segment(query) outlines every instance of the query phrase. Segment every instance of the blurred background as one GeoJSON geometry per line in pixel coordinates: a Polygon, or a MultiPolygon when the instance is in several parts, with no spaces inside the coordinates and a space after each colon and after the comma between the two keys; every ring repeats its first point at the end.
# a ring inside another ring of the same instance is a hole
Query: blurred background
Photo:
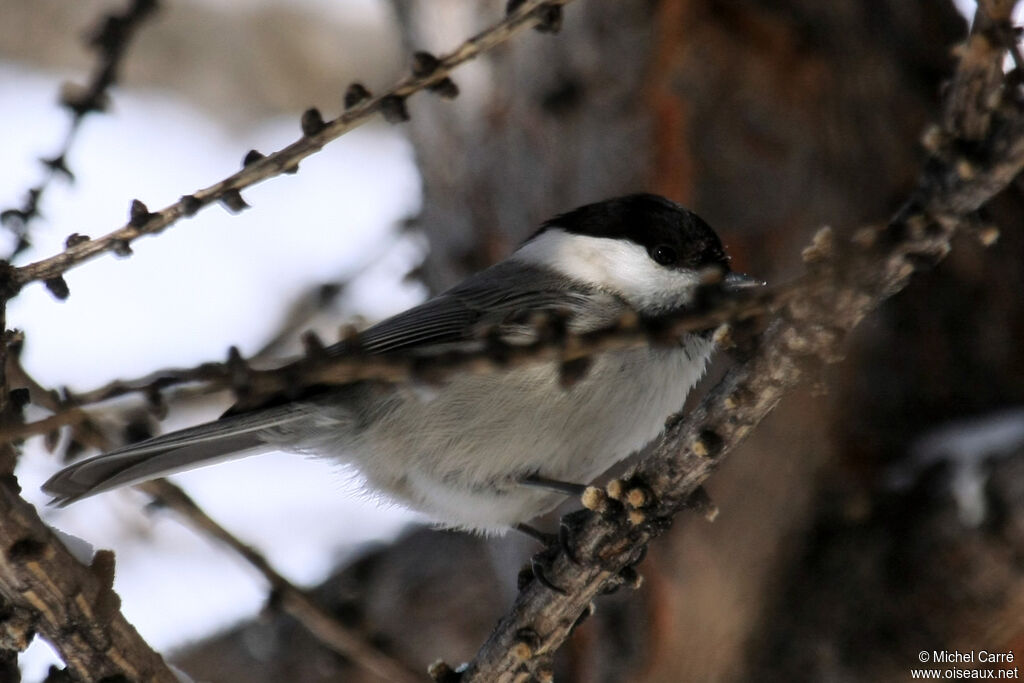
{"type": "MultiPolygon", "coordinates": [[[[26,331],[23,364],[42,385],[80,391],[161,368],[221,359],[233,343],[247,356],[277,357],[295,352],[298,334],[311,327],[332,341],[342,321],[372,321],[405,308],[507,254],[545,218],[584,203],[633,191],[656,191],[695,209],[723,236],[735,268],[776,282],[798,274],[800,248],[823,223],[842,231],[887,218],[909,194],[923,159],[919,134],[936,118],[942,82],[953,67],[951,48],[966,35],[974,3],[835,0],[580,0],[567,7],[561,35],[527,34],[452,74],[463,94],[452,103],[421,94],[409,100],[411,123],[366,125],[302,164],[300,174],[274,179],[243,194],[254,208],[234,217],[214,206],[161,235],[137,241],[131,259],[104,257],[67,274],[71,297],[62,303],[35,284],[10,304],[9,325],[26,331]]],[[[722,512],[714,524],[683,516],[650,550],[641,591],[606,597],[558,656],[559,681],[907,681],[922,649],[1024,653],[1024,187],[1019,181],[983,211],[981,220],[1002,226],[1000,241],[988,250],[969,237],[959,238],[950,257],[872,315],[850,340],[846,360],[786,399],[706,485],[722,512]]],[[[412,49],[444,52],[502,15],[502,2],[384,0],[165,0],[131,45],[107,114],[88,116],[67,160],[77,180],[48,188],[19,264],[57,252],[70,232],[99,236],[123,224],[133,197],[157,209],[236,170],[247,149],[275,150],[299,136],[299,113],[314,105],[333,118],[352,79],[378,91],[398,77],[412,49]]],[[[175,477],[213,517],[265,553],[281,571],[392,656],[418,671],[439,657],[455,664],[470,658],[514,597],[516,572],[538,548],[521,538],[484,539],[428,529],[425,519],[361,493],[354,473],[293,456],[267,455],[175,477]]],[[[26,495],[55,527],[117,552],[122,609],[146,639],[199,681],[374,680],[274,608],[262,578],[227,551],[181,526],[170,512],[146,510],[146,496],[122,490],[57,511],[46,507],[37,486],[59,467],[68,436],[49,454],[40,438],[28,441],[17,471],[26,495]]],[[[65,135],[69,115],[56,104],[62,82],[85,82],[95,60],[82,40],[105,12],[125,6],[111,0],[0,0],[0,209],[19,206],[65,135]]],[[[211,418],[232,399],[184,392],[172,395],[165,430],[211,418]]],[[[125,399],[101,407],[96,420],[116,439],[145,409],[125,399]]],[[[38,641],[21,661],[25,680],[41,680],[54,656],[38,641]]],[[[722,356],[710,373],[709,382],[731,361],[722,356]]]]}

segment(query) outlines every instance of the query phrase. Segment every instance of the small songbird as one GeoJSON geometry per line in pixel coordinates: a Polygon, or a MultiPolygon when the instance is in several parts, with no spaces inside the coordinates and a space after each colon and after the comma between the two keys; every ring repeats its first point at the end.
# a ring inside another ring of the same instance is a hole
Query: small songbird
{"type": "MultiPolygon", "coordinates": [[[[258,407],[233,408],[218,420],[136,443],[68,466],[43,485],[57,503],[66,504],[103,491],[230,458],[274,450],[313,454],[356,466],[370,489],[424,512],[448,527],[500,533],[554,508],[564,497],[561,484],[585,484],[656,437],[702,374],[713,348],[710,331],[685,333],[671,343],[602,352],[594,357],[578,381],[560,382],[559,364],[549,361],[530,362],[494,372],[453,374],[434,390],[421,391],[375,382],[313,387],[294,397],[277,397],[258,407]]],[[[721,269],[726,290],[760,283],[731,271],[719,238],[699,216],[668,200],[652,194],[635,194],[587,205],[548,220],[510,256],[426,302],[368,328],[353,341],[340,342],[325,351],[338,356],[356,346],[362,354],[401,352],[412,354],[483,343],[490,334],[514,346],[537,340],[537,315],[558,314],[570,333],[584,333],[611,325],[631,312],[643,319],[691,308],[705,268],[721,269]]]]}

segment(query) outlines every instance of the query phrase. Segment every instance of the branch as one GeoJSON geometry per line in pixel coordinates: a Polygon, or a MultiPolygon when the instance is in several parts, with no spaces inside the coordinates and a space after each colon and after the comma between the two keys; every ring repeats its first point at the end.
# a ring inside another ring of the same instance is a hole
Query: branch
{"type": "Polygon", "coordinates": [[[131,6],[119,14],[111,12],[104,17],[88,38],[88,44],[97,51],[99,58],[89,83],[81,87],[66,85],[61,95],[61,104],[71,112],[72,116],[62,147],[54,156],[41,160],[47,171],[40,183],[30,189],[21,208],[10,208],[0,212],[0,222],[14,233],[19,240],[10,256],[12,258],[31,245],[27,238],[28,224],[39,216],[39,206],[47,189],[58,175],[73,181],[74,175],[67,164],[67,157],[75,141],[83,120],[90,113],[105,111],[108,104],[108,90],[116,83],[121,62],[136,31],[158,8],[158,0],[133,0],[131,6]]]}
{"type": "MultiPolygon", "coordinates": [[[[13,475],[14,449],[4,442],[0,484],[0,595],[17,611],[29,610],[40,632],[54,645],[69,668],[82,680],[117,680],[176,681],[161,657],[149,648],[119,611],[120,602],[113,590],[113,554],[108,551],[97,552],[88,568],[79,562],[21,497],[13,475]]],[[[132,241],[142,235],[158,233],[182,217],[189,216],[217,200],[234,210],[246,208],[239,191],[267,178],[296,170],[299,162],[379,111],[391,123],[407,119],[405,98],[421,89],[430,89],[445,97],[454,97],[458,90],[447,74],[462,63],[498,45],[527,27],[556,31],[565,0],[510,2],[507,18],[439,59],[425,53],[416,54],[411,74],[383,95],[373,98],[360,86],[353,85],[346,96],[347,112],[327,123],[316,110],[308,110],[302,119],[303,138],[266,158],[255,152],[248,154],[242,171],[154,213],[137,200],[132,203],[128,224],[95,241],[75,233],[68,238],[63,253],[19,268],[0,263],[0,323],[4,323],[4,304],[29,282],[41,280],[61,299],[68,294],[63,272],[107,251],[129,255],[132,241]]],[[[267,561],[216,524],[185,495],[168,484],[157,482],[147,485],[196,524],[235,549],[266,576],[282,599],[285,608],[324,642],[371,671],[390,680],[413,681],[415,676],[333,619],[271,567],[267,561]]],[[[111,19],[98,39],[110,57],[96,84],[77,101],[83,115],[99,106],[103,89],[113,81],[118,56],[131,29],[111,19]]],[[[6,334],[0,353],[0,426],[15,435],[21,419],[8,388],[7,368],[6,345],[13,338],[6,334]]],[[[59,412],[68,404],[29,381],[42,403],[56,404],[59,412]]],[[[58,413],[45,421],[51,430],[78,416],[58,413]]],[[[239,377],[240,357],[232,357],[224,367],[230,377],[239,377]]],[[[154,0],[135,0],[139,14],[155,6],[154,0]]],[[[0,644],[6,658],[7,642],[0,644]]]]}
{"type": "MultiPolygon", "coordinates": [[[[401,683],[411,683],[422,679],[396,660],[379,650],[362,635],[341,623],[282,575],[257,551],[240,540],[214,520],[181,489],[164,478],[139,484],[136,488],[153,497],[157,503],[174,510],[199,533],[207,535],[221,542],[237,553],[267,579],[275,596],[280,599],[281,606],[319,641],[355,664],[386,680],[401,683]]],[[[111,447],[105,438],[97,432],[91,432],[83,436],[88,445],[102,450],[111,447]]]]}
{"type": "Polygon", "coordinates": [[[557,30],[561,7],[572,0],[526,0],[512,3],[514,7],[503,20],[467,40],[453,51],[438,58],[422,52],[415,55],[410,73],[381,95],[372,98],[362,85],[352,84],[346,95],[347,110],[332,121],[324,121],[317,109],[308,110],[302,117],[303,136],[289,145],[267,156],[252,152],[247,156],[242,170],[214,184],[184,196],[176,202],[156,212],[150,212],[142,202],[135,200],[132,204],[128,224],[96,240],[76,234],[69,237],[65,251],[45,259],[20,267],[9,267],[2,275],[2,288],[9,297],[27,283],[40,280],[54,283],[52,290],[66,294],[66,286],[61,278],[67,270],[104,253],[112,251],[124,255],[131,254],[130,244],[140,236],[158,233],[182,218],[189,217],[210,204],[220,202],[234,212],[247,207],[239,192],[263,180],[297,170],[299,162],[347,132],[365,123],[378,113],[391,123],[407,120],[405,101],[410,95],[425,89],[432,90],[444,97],[455,97],[459,91],[448,75],[456,67],[496,47],[527,28],[557,30]]]}
{"type": "MultiPolygon", "coordinates": [[[[23,332],[12,333],[8,346],[7,370],[11,386],[28,388],[31,403],[49,410],[53,415],[32,423],[17,422],[0,428],[0,444],[40,434],[52,435],[56,441],[56,430],[65,426],[76,427],[94,420],[93,413],[83,411],[82,407],[131,394],[140,394],[147,400],[150,413],[159,420],[164,418],[170,401],[207,395],[228,388],[211,381],[203,383],[209,363],[190,369],[163,369],[131,380],[114,380],[100,387],[78,394],[65,387],[59,393],[42,387],[21,365],[20,359],[24,341],[23,332]],[[192,384],[172,393],[167,390],[192,384]]],[[[294,300],[270,337],[253,356],[252,360],[279,365],[282,348],[289,345],[297,336],[297,331],[305,329],[342,295],[356,277],[367,270],[377,260],[371,257],[361,266],[339,279],[312,287],[294,300]]]]}
{"type": "MultiPolygon", "coordinates": [[[[691,414],[671,420],[653,452],[628,478],[613,481],[605,492],[591,487],[583,497],[589,510],[571,514],[562,521],[573,530],[573,559],[557,548],[549,548],[548,579],[566,592],[558,594],[535,580],[526,585],[508,613],[459,678],[464,683],[517,681],[528,675],[550,681],[550,658],[602,590],[623,583],[623,571],[638,559],[646,543],[667,528],[676,512],[706,500],[700,485],[810,368],[839,360],[838,349],[848,332],[881,301],[903,289],[917,266],[933,264],[944,257],[960,221],[1002,189],[1024,168],[1024,110],[1018,90],[990,77],[994,69],[1000,69],[1004,53],[997,40],[971,38],[966,45],[945,103],[944,127],[931,146],[935,156],[920,177],[919,189],[889,226],[867,228],[840,238],[823,229],[804,253],[810,272],[825,276],[824,283],[794,298],[760,338],[749,358],[732,369],[691,414]],[[983,129],[972,127],[983,120],[983,129]]],[[[434,668],[437,680],[457,677],[444,665],[434,668]]]]}
{"type": "MultiPolygon", "coordinates": [[[[578,334],[566,331],[557,312],[530,322],[537,340],[528,344],[512,344],[490,337],[451,346],[442,352],[415,349],[369,355],[361,351],[354,336],[352,347],[335,355],[326,355],[320,341],[308,334],[306,357],[275,369],[255,370],[232,349],[227,362],[207,362],[194,367],[160,370],[137,379],[116,380],[93,390],[79,393],[65,392],[65,399],[56,402],[49,393],[33,392],[45,399],[38,403],[55,414],[33,423],[0,427],[0,443],[46,432],[90,417],[82,407],[131,394],[140,394],[157,403],[163,390],[200,382],[204,393],[231,388],[239,400],[252,404],[280,392],[296,395],[306,388],[323,384],[340,385],[363,381],[395,383],[438,383],[459,372],[500,372],[518,366],[545,361],[559,362],[565,371],[562,379],[571,383],[576,362],[607,351],[635,348],[651,344],[673,343],[683,332],[712,329],[725,322],[742,323],[780,309],[797,295],[822,285],[821,277],[813,275],[783,285],[731,292],[721,290],[719,273],[710,272],[692,307],[647,320],[632,314],[624,315],[615,325],[593,332],[578,334]]],[[[17,376],[31,379],[16,363],[12,368],[17,376]]]]}
{"type": "Polygon", "coordinates": [[[14,674],[19,671],[17,661],[19,653],[25,651],[30,644],[37,630],[37,621],[35,613],[26,607],[13,605],[5,599],[0,598],[0,680],[20,682],[20,678],[14,674]]]}
{"type": "Polygon", "coordinates": [[[415,683],[423,679],[391,657],[381,652],[363,636],[352,629],[343,625],[301,590],[276,571],[270,563],[257,551],[239,540],[210,517],[181,489],[168,481],[163,479],[147,482],[137,487],[153,496],[157,502],[174,510],[196,530],[225,544],[237,553],[267,579],[273,592],[272,602],[280,601],[282,608],[307,629],[316,639],[369,672],[385,680],[397,683],[415,683]]]}
{"type": "MultiPolygon", "coordinates": [[[[14,619],[4,618],[5,636],[2,649],[24,649],[28,642],[27,627],[35,629],[54,646],[69,669],[84,681],[95,681],[109,677],[126,677],[131,680],[173,683],[177,681],[161,657],[150,648],[120,612],[120,599],[113,590],[114,556],[110,551],[97,551],[88,566],[79,561],[41,520],[33,507],[20,497],[20,488],[14,475],[15,452],[12,446],[3,444],[3,462],[0,477],[0,596],[14,619]]],[[[0,349],[0,422],[4,427],[21,422],[20,408],[9,389],[7,357],[9,336],[5,334],[0,349]]],[[[0,300],[0,330],[6,326],[6,302],[0,300]]]]}
{"type": "Polygon", "coordinates": [[[0,592],[13,606],[33,612],[35,628],[52,644],[71,671],[84,681],[96,681],[109,677],[126,677],[131,680],[175,683],[179,680],[169,669],[161,657],[150,648],[120,612],[120,599],[111,587],[114,574],[113,552],[98,551],[89,566],[82,564],[39,518],[32,506],[20,498],[18,486],[13,477],[5,477],[0,485],[0,547],[4,548],[0,571],[0,592]]]}

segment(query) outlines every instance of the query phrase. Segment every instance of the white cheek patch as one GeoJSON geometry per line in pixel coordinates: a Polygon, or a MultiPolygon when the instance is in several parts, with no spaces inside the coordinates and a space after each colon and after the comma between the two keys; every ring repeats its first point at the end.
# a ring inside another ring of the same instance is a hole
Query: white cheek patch
{"type": "Polygon", "coordinates": [[[513,253],[512,258],[528,264],[547,267],[581,283],[618,294],[637,309],[654,309],[684,304],[689,300],[700,279],[696,271],[665,268],[652,260],[643,246],[627,240],[572,234],[558,228],[549,228],[513,253]]]}

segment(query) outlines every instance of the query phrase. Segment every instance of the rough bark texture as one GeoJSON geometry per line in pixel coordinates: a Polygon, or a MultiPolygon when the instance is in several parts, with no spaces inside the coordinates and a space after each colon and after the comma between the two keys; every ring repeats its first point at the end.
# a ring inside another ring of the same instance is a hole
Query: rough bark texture
{"type": "Polygon", "coordinates": [[[34,508],[19,497],[17,485],[12,477],[5,477],[0,484],[0,545],[3,549],[3,560],[0,564],[0,587],[4,598],[20,608],[31,611],[37,629],[58,651],[70,670],[83,681],[99,681],[109,677],[127,676],[129,680],[176,683],[177,679],[170,671],[161,657],[152,650],[120,613],[120,600],[111,587],[114,569],[112,552],[100,551],[88,567],[74,557],[39,518],[34,508]]]}
{"type": "MultiPolygon", "coordinates": [[[[791,271],[805,238],[824,221],[842,228],[877,219],[895,208],[912,186],[920,161],[917,140],[935,107],[940,80],[951,68],[948,51],[965,26],[948,2],[901,3],[729,2],[666,0],[659,2],[585,3],[567,8],[563,33],[553,41],[542,35],[528,37],[486,64],[489,92],[485,101],[473,95],[448,106],[418,102],[412,127],[429,196],[420,223],[437,247],[427,267],[428,284],[443,286],[504,253],[544,218],[573,206],[627,191],[654,190],[693,207],[724,235],[739,265],[770,277],[791,271]]],[[[408,11],[410,45],[429,43],[429,26],[417,26],[415,11],[408,11]]]]}

